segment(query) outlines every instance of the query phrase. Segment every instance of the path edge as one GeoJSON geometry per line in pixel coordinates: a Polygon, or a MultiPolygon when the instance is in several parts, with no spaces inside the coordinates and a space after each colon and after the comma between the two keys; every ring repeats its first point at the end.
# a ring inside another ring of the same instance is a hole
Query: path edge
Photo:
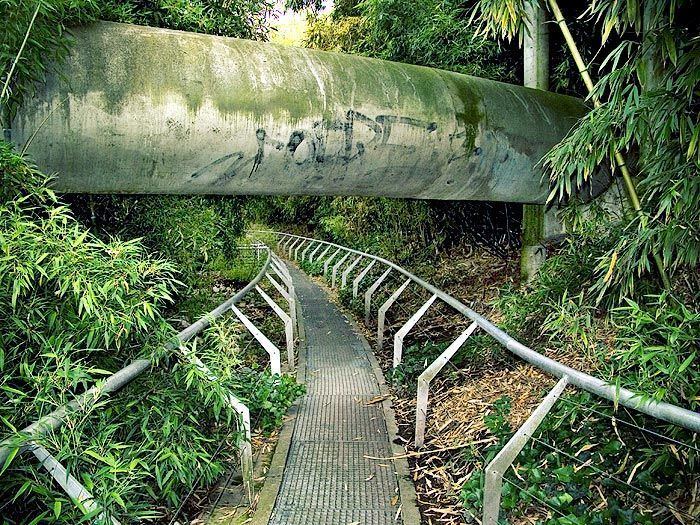
{"type": "MultiPolygon", "coordinates": [[[[283,424],[267,474],[259,492],[255,512],[245,525],[268,525],[281,487],[285,468],[297,419],[297,412],[302,398],[298,398],[288,412],[288,418],[283,424]]],[[[306,385],[306,357],[307,349],[304,323],[299,301],[295,300],[296,308],[298,332],[299,339],[298,344],[298,356],[296,372],[297,382],[306,385]]]]}

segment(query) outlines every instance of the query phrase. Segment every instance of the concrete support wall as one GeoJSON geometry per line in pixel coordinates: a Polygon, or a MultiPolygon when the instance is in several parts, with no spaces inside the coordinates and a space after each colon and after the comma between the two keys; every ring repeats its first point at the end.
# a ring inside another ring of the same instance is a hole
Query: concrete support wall
{"type": "MultiPolygon", "coordinates": [[[[524,76],[524,86],[537,89],[549,90],[549,32],[546,13],[544,7],[537,7],[527,2],[526,9],[527,14],[526,25],[527,31],[523,38],[524,76]]],[[[547,210],[544,204],[523,204],[521,264],[521,278],[526,281],[530,280],[536,275],[546,256],[542,241],[549,235],[561,232],[561,226],[556,216],[555,210],[547,210]]]]}
{"type": "Polygon", "coordinates": [[[417,198],[507,201],[542,203],[548,192],[535,165],[551,146],[560,140],[586,109],[578,99],[423,67],[263,43],[113,23],[99,23],[76,32],[72,53],[59,74],[51,75],[13,121],[13,141],[21,145],[36,131],[29,152],[42,170],[59,173],[54,187],[65,192],[368,195],[417,198]]]}

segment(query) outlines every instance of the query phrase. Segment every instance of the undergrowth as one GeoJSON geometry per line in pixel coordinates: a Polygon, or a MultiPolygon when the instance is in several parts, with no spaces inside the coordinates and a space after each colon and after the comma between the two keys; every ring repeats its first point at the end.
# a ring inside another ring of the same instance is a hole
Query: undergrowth
{"type": "MultiPolygon", "coordinates": [[[[15,448],[29,440],[19,430],[75,397],[136,358],[151,358],[153,367],[121,391],[69,416],[64,427],[34,440],[45,448],[86,486],[105,513],[126,523],[136,520],[150,522],[174,518],[188,493],[212,484],[234,461],[240,437],[227,394],[231,391],[248,404],[256,430],[267,434],[279,426],[283,415],[303,390],[292,378],[273,376],[258,365],[249,365],[241,354],[240,332],[225,318],[177,352],[167,351],[164,343],[175,335],[166,318],[176,291],[182,289],[175,263],[150,255],[141,241],[102,240],[83,227],[47,186],[47,178],[5,144],[0,142],[0,323],[4,327],[0,339],[0,440],[9,440],[15,448]],[[196,353],[220,379],[214,383],[184,356],[196,353]]],[[[46,523],[69,524],[88,522],[98,517],[70,501],[27,450],[18,454],[14,452],[0,468],[0,513],[3,525],[46,523]]],[[[225,268],[230,289],[258,272],[260,262],[250,257],[225,268]]],[[[187,307],[189,317],[218,299],[210,295],[187,307]]]]}
{"type": "MultiPolygon", "coordinates": [[[[651,524],[685,521],[686,514],[676,506],[676,501],[686,503],[687,489],[694,484],[693,468],[697,466],[698,458],[697,451],[666,442],[610,419],[616,412],[622,421],[631,420],[642,426],[654,426],[653,420],[626,412],[621,415],[611,406],[584,392],[565,395],[545,419],[518,456],[514,469],[509,469],[504,478],[501,503],[502,519],[532,521],[549,525],[651,524]],[[658,504],[663,500],[673,503],[658,504]]],[[[504,446],[514,432],[507,420],[511,405],[510,397],[503,397],[495,402],[490,413],[484,417],[485,426],[498,440],[482,450],[472,447],[463,452],[465,457],[479,466],[462,488],[461,497],[465,508],[470,515],[481,516],[484,493],[484,468],[504,446]]],[[[681,437],[692,443],[691,432],[683,432],[681,437]]]]}
{"type": "Polygon", "coordinates": [[[643,280],[638,283],[639,295],[625,299],[621,304],[608,307],[598,302],[594,286],[597,255],[601,245],[609,242],[594,235],[580,233],[573,235],[559,253],[547,259],[534,282],[520,289],[509,287],[502,291],[494,306],[502,317],[501,326],[513,336],[533,347],[540,345],[552,350],[566,351],[582,357],[602,378],[651,398],[697,409],[700,384],[700,371],[696,365],[697,342],[700,338],[700,313],[696,297],[670,292],[652,293],[652,286],[643,280]]]}

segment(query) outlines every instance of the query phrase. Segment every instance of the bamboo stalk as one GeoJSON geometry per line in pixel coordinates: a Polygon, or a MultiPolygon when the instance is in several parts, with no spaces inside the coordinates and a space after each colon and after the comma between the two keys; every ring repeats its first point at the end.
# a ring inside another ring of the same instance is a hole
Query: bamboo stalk
{"type": "Polygon", "coordinates": [[[13,74],[16,66],[22,54],[25,47],[32,28],[39,11],[41,3],[38,3],[31,20],[20,48],[13,62],[5,82],[1,93],[0,94],[0,104],[4,98],[6,94],[13,74]]]}
{"type": "MultiPolygon", "coordinates": [[[[557,0],[548,0],[549,5],[565,40],[580,74],[588,91],[592,96],[594,107],[598,108],[602,105],[599,97],[593,93],[594,85],[587,66],[583,60],[576,43],[569,29],[565,19],[559,7],[557,0]]],[[[647,215],[643,212],[633,179],[626,162],[624,155],[617,148],[614,156],[617,168],[620,170],[630,203],[641,222],[644,228],[647,224],[647,215]]],[[[671,289],[670,279],[666,271],[663,261],[658,253],[654,251],[652,255],[665,289],[671,289]]]]}

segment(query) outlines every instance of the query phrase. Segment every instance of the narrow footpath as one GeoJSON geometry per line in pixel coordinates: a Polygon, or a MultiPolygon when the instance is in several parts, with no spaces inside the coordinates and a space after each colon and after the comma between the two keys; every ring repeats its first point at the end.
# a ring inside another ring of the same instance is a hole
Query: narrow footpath
{"type": "MultiPolygon", "coordinates": [[[[387,428],[396,428],[391,420],[387,426],[387,412],[381,401],[380,372],[365,342],[348,320],[329,299],[327,292],[296,268],[290,268],[301,309],[305,335],[305,372],[307,393],[300,403],[280,487],[269,525],[388,525],[402,523],[412,525],[413,518],[404,520],[402,515],[417,516],[412,498],[410,502],[412,509],[402,508],[402,500],[407,501],[406,494],[400,494],[396,462],[369,458],[388,458],[394,454],[387,428]]],[[[400,486],[405,487],[409,482],[403,481],[400,486]]]]}

